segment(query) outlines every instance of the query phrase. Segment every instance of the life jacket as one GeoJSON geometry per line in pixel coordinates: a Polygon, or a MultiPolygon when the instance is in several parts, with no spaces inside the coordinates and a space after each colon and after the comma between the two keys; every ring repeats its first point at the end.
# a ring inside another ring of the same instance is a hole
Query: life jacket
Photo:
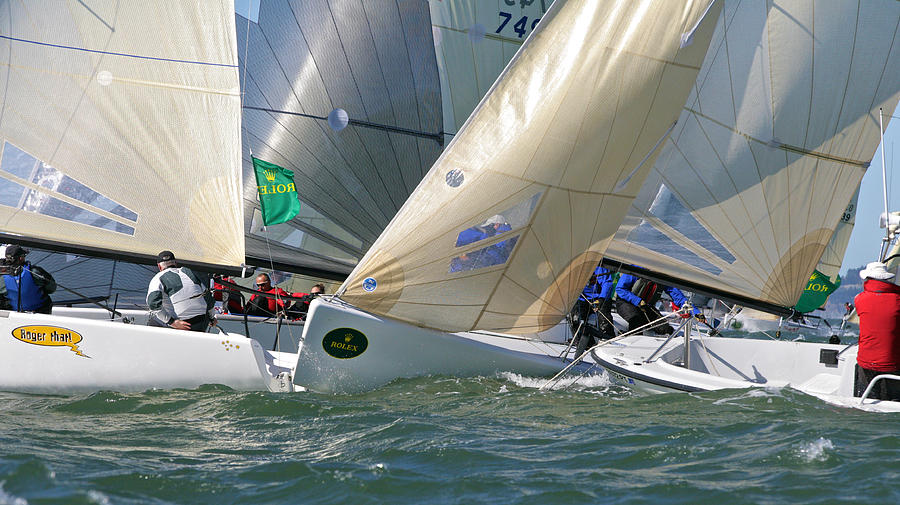
{"type": "Polygon", "coordinates": [[[638,278],[631,287],[631,292],[638,296],[649,305],[653,305],[658,301],[661,296],[661,293],[659,289],[659,285],[656,283],[642,278],[638,278]]]}
{"type": "Polygon", "coordinates": [[[3,276],[7,291],[7,296],[14,311],[34,311],[45,305],[50,300],[35,283],[30,268],[31,264],[26,262],[17,276],[7,274],[3,276]]]}

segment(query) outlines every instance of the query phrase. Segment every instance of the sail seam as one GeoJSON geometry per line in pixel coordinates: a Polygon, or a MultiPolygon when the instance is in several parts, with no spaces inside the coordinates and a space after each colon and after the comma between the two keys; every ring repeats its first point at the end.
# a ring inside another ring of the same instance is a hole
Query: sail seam
{"type": "Polygon", "coordinates": [[[178,59],[146,56],[117,52],[99,50],[42,42],[3,35],[0,35],[0,39],[4,39],[12,41],[33,44],[42,46],[86,52],[90,53],[114,56],[119,56],[145,60],[169,62],[170,63],[181,63],[220,67],[227,68],[238,68],[238,65],[178,59]]]}

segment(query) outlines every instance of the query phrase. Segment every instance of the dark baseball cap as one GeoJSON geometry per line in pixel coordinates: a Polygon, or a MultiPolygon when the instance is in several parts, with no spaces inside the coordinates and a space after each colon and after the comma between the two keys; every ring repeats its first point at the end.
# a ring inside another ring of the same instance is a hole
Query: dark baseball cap
{"type": "Polygon", "coordinates": [[[21,256],[25,256],[28,252],[27,250],[17,244],[13,244],[6,247],[5,256],[8,258],[13,258],[21,256]]]}
{"type": "Polygon", "coordinates": [[[165,250],[158,254],[158,263],[161,263],[175,260],[175,256],[174,255],[171,251],[165,250]]]}

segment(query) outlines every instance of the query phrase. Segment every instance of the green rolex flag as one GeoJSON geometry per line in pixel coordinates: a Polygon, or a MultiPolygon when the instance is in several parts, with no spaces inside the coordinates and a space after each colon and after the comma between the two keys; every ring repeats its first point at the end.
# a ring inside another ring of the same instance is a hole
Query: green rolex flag
{"type": "Polygon", "coordinates": [[[835,283],[830,282],[830,278],[816,270],[815,269],[803,293],[794,308],[796,310],[803,313],[812,311],[822,306],[826,301],[829,295],[841,285],[841,278],[838,276],[835,283]]]}
{"type": "Polygon", "coordinates": [[[293,180],[293,172],[271,163],[252,157],[257,184],[258,193],[264,225],[270,225],[282,223],[290,220],[300,212],[300,204],[293,180]]]}

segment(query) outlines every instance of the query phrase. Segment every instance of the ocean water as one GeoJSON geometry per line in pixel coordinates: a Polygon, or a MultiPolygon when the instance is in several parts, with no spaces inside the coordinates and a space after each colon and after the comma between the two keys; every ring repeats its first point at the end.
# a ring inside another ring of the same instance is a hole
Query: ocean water
{"type": "Polygon", "coordinates": [[[642,396],[610,383],[603,375],[562,382],[557,390],[539,391],[545,379],[505,375],[471,378],[427,377],[397,381],[377,391],[358,395],[247,393],[216,386],[185,390],[58,396],[0,393],[0,504],[94,503],[98,504],[177,503],[507,504],[636,503],[671,504],[900,503],[900,416],[838,408],[789,389],[642,396]]]}

